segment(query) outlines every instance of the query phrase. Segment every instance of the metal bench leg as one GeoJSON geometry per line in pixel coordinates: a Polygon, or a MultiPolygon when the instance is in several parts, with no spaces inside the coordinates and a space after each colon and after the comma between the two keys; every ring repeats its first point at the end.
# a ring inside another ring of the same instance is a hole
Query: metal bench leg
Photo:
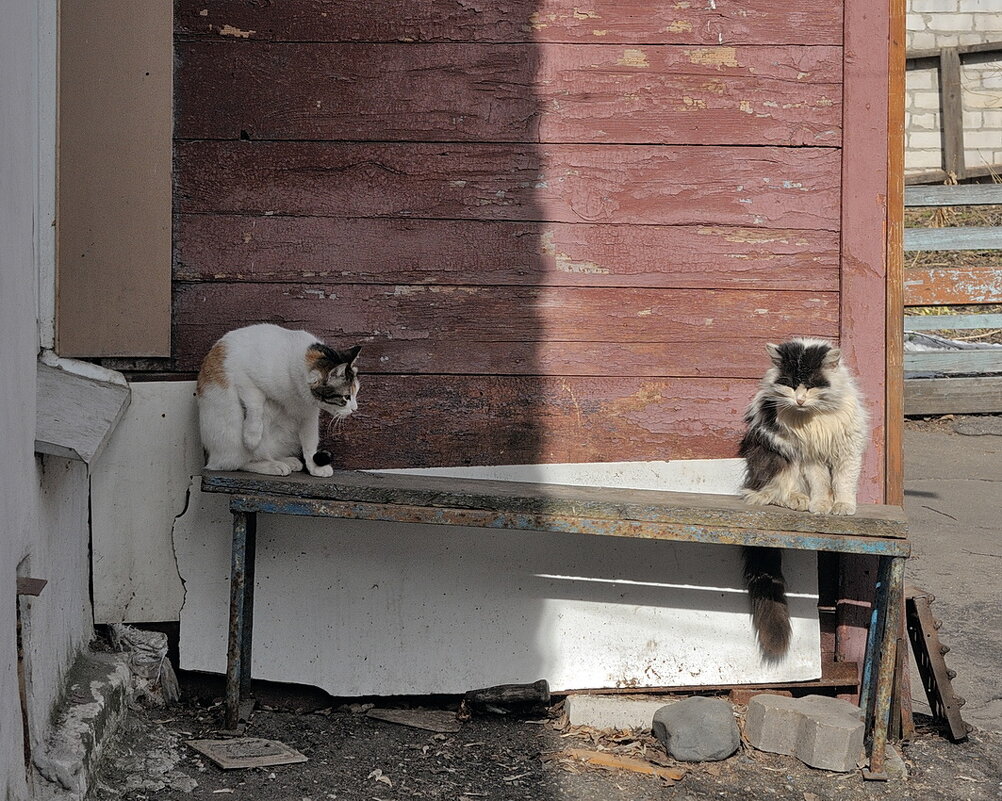
{"type": "Polygon", "coordinates": [[[905,558],[901,557],[881,557],[881,576],[887,575],[886,591],[878,594],[878,601],[883,594],[884,609],[881,616],[883,620],[878,663],[875,673],[873,728],[870,750],[870,772],[876,778],[884,773],[885,751],[887,741],[892,697],[903,592],[905,558]]]}
{"type": "Polygon", "coordinates": [[[235,510],[231,508],[233,519],[233,532],[231,556],[231,579],[226,684],[225,727],[234,731],[239,724],[241,692],[249,692],[251,672],[251,644],[253,624],[253,592],[254,558],[256,542],[256,513],[235,510]]]}

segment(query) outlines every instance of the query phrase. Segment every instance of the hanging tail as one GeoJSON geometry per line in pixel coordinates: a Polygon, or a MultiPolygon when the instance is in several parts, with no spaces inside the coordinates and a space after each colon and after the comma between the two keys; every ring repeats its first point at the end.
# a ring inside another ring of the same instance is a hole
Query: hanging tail
{"type": "Polygon", "coordinates": [[[782,555],[780,550],[775,548],[743,547],[744,577],[750,600],[753,626],[763,655],[769,661],[779,660],[788,649],[792,634],[789,611],[785,593],[786,586],[782,571],[782,555]]]}

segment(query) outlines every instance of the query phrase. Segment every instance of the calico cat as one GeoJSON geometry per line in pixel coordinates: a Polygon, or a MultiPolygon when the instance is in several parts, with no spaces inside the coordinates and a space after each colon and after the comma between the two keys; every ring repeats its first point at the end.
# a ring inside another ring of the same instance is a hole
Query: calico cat
{"type": "MultiPolygon", "coordinates": [[[[856,493],[867,436],[867,417],[854,379],[842,362],[840,349],[820,339],[795,339],[779,345],[766,345],[774,366],[767,371],[745,417],[747,428],[738,453],[747,461],[741,495],[751,504],[772,504],[819,514],[852,515],[856,510],[856,493]]],[[[778,660],[788,649],[791,633],[789,612],[786,600],[781,554],[777,548],[744,548],[744,576],[751,600],[753,623],[761,649],[767,659],[778,660]]]]}
{"type": "Polygon", "coordinates": [[[361,349],[359,345],[344,351],[333,350],[307,331],[295,331],[269,324],[258,324],[230,331],[213,345],[202,362],[196,386],[202,442],[207,452],[207,468],[213,470],[244,470],[263,474],[286,475],[304,468],[313,476],[331,477],[330,455],[319,451],[319,411],[326,411],[336,419],[344,419],[357,409],[358,378],[355,361],[361,349]]]}

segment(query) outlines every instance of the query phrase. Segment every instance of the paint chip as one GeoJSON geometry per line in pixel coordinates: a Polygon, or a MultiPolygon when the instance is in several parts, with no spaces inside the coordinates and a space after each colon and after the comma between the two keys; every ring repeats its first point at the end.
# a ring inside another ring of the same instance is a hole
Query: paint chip
{"type": "Polygon", "coordinates": [[[225,23],[219,30],[220,35],[231,36],[238,38],[249,39],[251,35],[255,34],[256,30],[247,30],[245,31],[225,23]]]}
{"type": "Polygon", "coordinates": [[[616,63],[621,66],[640,67],[646,68],[650,66],[644,51],[639,49],[626,49],[621,57],[616,63]]]}
{"type": "Polygon", "coordinates": [[[737,51],[735,47],[712,47],[710,48],[702,48],[685,52],[691,63],[714,67],[718,69],[725,67],[739,67],[736,57],[737,51]]]}

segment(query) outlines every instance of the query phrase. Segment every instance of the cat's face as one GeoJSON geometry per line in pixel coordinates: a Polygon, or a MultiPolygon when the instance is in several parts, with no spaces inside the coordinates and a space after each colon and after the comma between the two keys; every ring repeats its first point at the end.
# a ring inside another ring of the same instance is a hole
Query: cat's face
{"type": "Polygon", "coordinates": [[[794,413],[805,413],[830,410],[838,406],[839,396],[838,383],[836,374],[839,368],[841,353],[839,349],[821,340],[795,340],[779,345],[770,344],[766,346],[774,365],[767,377],[770,383],[770,393],[777,405],[794,413]]]}
{"type": "Polygon", "coordinates": [[[307,354],[308,372],[311,395],[319,408],[337,418],[345,418],[358,409],[357,398],[359,386],[355,361],[360,351],[360,346],[353,347],[346,351],[337,351],[322,345],[318,344],[310,347],[307,354]]]}

